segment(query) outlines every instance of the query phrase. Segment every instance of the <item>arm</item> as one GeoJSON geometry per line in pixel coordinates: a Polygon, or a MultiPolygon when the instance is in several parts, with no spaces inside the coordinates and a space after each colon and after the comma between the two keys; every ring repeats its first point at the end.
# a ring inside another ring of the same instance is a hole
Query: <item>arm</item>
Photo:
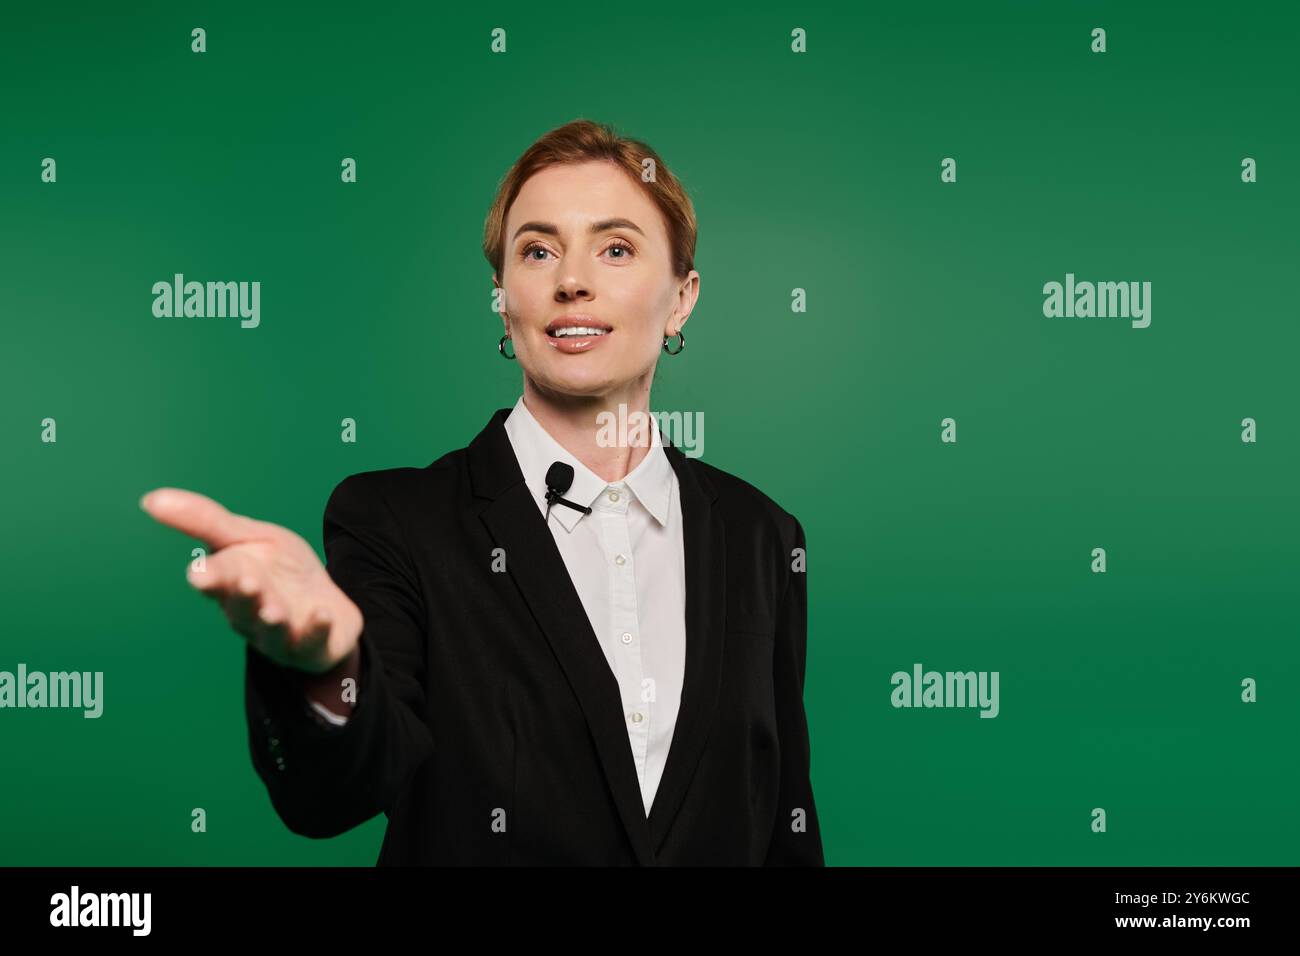
{"type": "Polygon", "coordinates": [[[433,753],[434,742],[426,720],[423,675],[426,658],[425,616],[417,578],[399,525],[383,497],[380,479],[353,475],[341,482],[331,494],[324,516],[324,542],[329,576],[362,612],[364,624],[354,657],[326,675],[310,675],[280,666],[249,647],[246,652],[246,705],[252,760],[278,815],[293,832],[314,838],[339,835],[387,809],[419,765],[433,753]],[[313,713],[312,700],[337,714],[352,706],[347,722],[338,726],[313,713]],[[341,681],[355,668],[357,687],[355,705],[343,702],[341,681]]]}
{"type": "Polygon", "coordinates": [[[824,866],[824,859],[819,825],[810,778],[810,746],[803,696],[807,640],[807,572],[791,570],[793,548],[806,549],[804,531],[797,519],[793,520],[793,533],[783,537],[787,585],[777,608],[774,663],[774,684],[778,728],[781,778],[776,818],[765,864],[770,866],[791,865],[824,866]]]}

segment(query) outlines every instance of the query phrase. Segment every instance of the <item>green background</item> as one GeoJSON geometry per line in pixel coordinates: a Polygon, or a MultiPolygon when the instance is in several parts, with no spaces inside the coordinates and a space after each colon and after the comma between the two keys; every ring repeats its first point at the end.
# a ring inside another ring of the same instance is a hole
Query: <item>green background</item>
{"type": "Polygon", "coordinates": [[[226,3],[9,7],[0,46],[0,445],[4,450],[1,669],[105,671],[105,714],[93,721],[72,710],[0,710],[0,862],[7,864],[373,864],[385,818],[321,843],[292,835],[275,816],[246,750],[242,642],[183,578],[193,543],[138,510],[144,490],[174,484],[299,531],[319,550],[323,505],[334,484],[355,471],[427,463],[464,444],[521,389],[519,367],[500,360],[480,231],[498,179],[535,137],[577,116],[602,120],[654,146],[689,189],[698,210],[701,292],[683,355],[661,361],[652,407],[704,413],[704,460],[753,482],[804,523],[809,543],[810,628],[806,697],[817,799],[828,864],[1295,864],[1300,853],[1297,801],[1297,402],[1298,16],[1290,5],[1055,3],[549,5],[311,4],[226,3]],[[891,708],[889,675],[920,661],[929,669],[1000,671],[1002,714],[891,708]],[[1152,281],[1152,324],[1043,317],[1041,286],[1069,272],[1082,279],[1152,281]],[[178,272],[198,281],[262,281],[262,321],[153,318],[151,285],[178,272]],[[341,157],[358,159],[358,183],[339,182],[341,157]],[[358,420],[358,444],[339,442],[341,418],[358,420]],[[1108,53],[1090,53],[1092,27],[1108,29],[1108,53]],[[940,420],[957,419],[958,444],[939,442],[940,420]],[[791,28],[808,30],[808,53],[790,53],[791,28]],[[941,158],[957,158],[958,182],[939,182],[941,158]],[[44,156],[58,160],[58,184],[39,181],[44,156]],[[58,444],[39,441],[44,416],[58,420],[58,444]],[[492,28],[507,29],[507,54],[488,51],[492,28]],[[1239,440],[1245,416],[1260,423],[1257,445],[1239,440]],[[190,52],[192,27],[207,29],[208,53],[190,52]],[[1090,573],[1092,548],[1107,549],[1108,573],[1090,573]],[[1242,678],[1258,680],[1258,703],[1240,702],[1242,678]],[[1240,182],[1244,156],[1258,160],[1259,182],[1240,182]],[[206,808],[208,832],[190,832],[191,808],[206,808]],[[1091,832],[1091,808],[1107,809],[1108,833],[1091,832]],[[808,312],[790,312],[794,287],[807,289],[808,312]]]}

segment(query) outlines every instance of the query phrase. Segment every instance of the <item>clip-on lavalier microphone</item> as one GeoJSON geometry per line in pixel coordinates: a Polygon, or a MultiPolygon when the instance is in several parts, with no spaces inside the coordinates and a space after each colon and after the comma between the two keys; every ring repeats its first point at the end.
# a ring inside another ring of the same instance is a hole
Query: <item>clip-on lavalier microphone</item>
{"type": "Polygon", "coordinates": [[[585,507],[564,499],[561,495],[571,487],[574,477],[574,470],[572,466],[566,463],[557,461],[550,466],[546,475],[547,491],[545,497],[547,504],[546,517],[548,521],[551,504],[559,503],[587,514],[591,514],[593,510],[589,507],[585,507]]]}

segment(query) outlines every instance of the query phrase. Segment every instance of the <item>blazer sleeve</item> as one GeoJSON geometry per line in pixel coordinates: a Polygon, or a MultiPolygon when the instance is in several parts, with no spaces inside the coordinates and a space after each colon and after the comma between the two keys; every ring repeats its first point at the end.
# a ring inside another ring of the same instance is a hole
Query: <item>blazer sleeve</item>
{"type": "Polygon", "coordinates": [[[777,814],[765,862],[769,866],[824,866],[824,856],[810,773],[810,741],[803,698],[807,642],[807,571],[793,569],[795,548],[806,554],[805,534],[801,524],[791,516],[794,534],[784,539],[790,546],[782,548],[787,580],[783,596],[777,606],[774,658],[774,685],[780,760],[780,784],[777,814]]]}
{"type": "Polygon", "coordinates": [[[415,770],[434,752],[434,738],[425,715],[426,616],[416,573],[399,524],[383,496],[377,473],[363,473],[343,479],[331,494],[323,517],[327,573],[361,610],[364,620],[360,643],[360,668],[356,698],[350,719],[336,727],[311,713],[299,673],[275,663],[248,646],[246,652],[245,702],[252,761],[269,794],[273,808],[292,832],[315,839],[338,835],[389,809],[415,770]]]}

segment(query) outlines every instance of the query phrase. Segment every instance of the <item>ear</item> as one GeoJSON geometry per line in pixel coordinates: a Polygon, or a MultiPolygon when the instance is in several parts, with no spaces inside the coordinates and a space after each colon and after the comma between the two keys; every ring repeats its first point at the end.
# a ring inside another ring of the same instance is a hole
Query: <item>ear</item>
{"type": "Polygon", "coordinates": [[[685,278],[681,279],[677,297],[664,329],[664,336],[670,336],[677,334],[689,318],[698,299],[700,280],[700,274],[693,269],[685,278]]]}

